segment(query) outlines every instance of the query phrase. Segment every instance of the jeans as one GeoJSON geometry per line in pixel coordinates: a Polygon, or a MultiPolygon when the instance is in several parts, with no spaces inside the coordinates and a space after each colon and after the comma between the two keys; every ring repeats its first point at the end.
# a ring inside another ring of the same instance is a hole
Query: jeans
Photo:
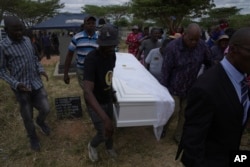
{"type": "Polygon", "coordinates": [[[37,121],[42,122],[44,122],[46,118],[50,111],[49,103],[48,101],[47,94],[44,88],[43,87],[37,90],[33,90],[30,92],[26,92],[13,90],[19,103],[20,107],[20,111],[24,124],[26,130],[30,139],[36,139],[37,137],[35,130],[35,127],[33,121],[33,108],[36,108],[39,112],[38,116],[37,117],[37,121]]]}
{"type": "Polygon", "coordinates": [[[183,130],[183,128],[185,120],[184,112],[187,105],[187,101],[186,97],[173,96],[173,97],[175,101],[174,117],[175,116],[179,117],[178,118],[177,126],[175,132],[174,136],[175,140],[179,143],[180,142],[183,130]]]}
{"type": "Polygon", "coordinates": [[[84,89],[83,83],[84,77],[84,70],[79,68],[77,68],[76,71],[77,76],[78,80],[78,82],[81,88],[84,89]]]}
{"type": "MultiPolygon", "coordinates": [[[[95,128],[97,132],[96,134],[91,141],[91,146],[95,147],[96,148],[100,143],[105,142],[106,149],[112,149],[113,147],[113,141],[112,137],[108,138],[107,139],[104,135],[104,125],[101,119],[95,111],[89,106],[88,107],[88,111],[95,128]]],[[[112,103],[108,103],[110,104],[101,104],[102,109],[104,110],[111,120],[113,120],[113,107],[112,103]]]]}

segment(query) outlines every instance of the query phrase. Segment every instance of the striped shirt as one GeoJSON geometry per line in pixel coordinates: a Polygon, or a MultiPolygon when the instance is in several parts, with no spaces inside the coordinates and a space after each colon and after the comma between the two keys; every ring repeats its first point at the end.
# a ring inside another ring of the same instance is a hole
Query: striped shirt
{"type": "Polygon", "coordinates": [[[87,54],[91,51],[98,47],[98,44],[96,43],[98,36],[96,32],[91,38],[85,31],[81,31],[73,36],[70,44],[68,48],[69,50],[70,51],[75,52],[76,50],[76,60],[77,68],[79,68],[83,69],[84,67],[84,61],[87,54]]]}
{"type": "Polygon", "coordinates": [[[37,56],[35,56],[33,47],[29,38],[24,36],[22,40],[20,42],[12,41],[7,35],[7,38],[1,41],[0,44],[1,51],[0,64],[0,78],[6,81],[13,89],[17,89],[18,84],[21,83],[25,85],[28,88],[32,90],[36,90],[42,87],[43,85],[42,81],[40,77],[40,72],[44,72],[44,69],[38,60],[37,56]]]}

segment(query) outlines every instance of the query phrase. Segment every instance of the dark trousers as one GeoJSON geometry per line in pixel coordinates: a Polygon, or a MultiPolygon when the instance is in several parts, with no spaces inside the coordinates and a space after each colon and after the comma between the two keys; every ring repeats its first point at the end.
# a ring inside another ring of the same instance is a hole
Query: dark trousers
{"type": "MultiPolygon", "coordinates": [[[[104,135],[104,125],[102,121],[98,115],[92,108],[88,106],[88,111],[95,128],[97,132],[95,136],[92,138],[91,142],[91,146],[96,147],[103,142],[105,142],[106,149],[112,149],[113,147],[113,141],[112,137],[110,138],[106,138],[104,135]]],[[[108,103],[110,104],[102,104],[101,106],[103,110],[104,110],[111,120],[113,119],[113,108],[112,103],[108,103]]]]}
{"type": "Polygon", "coordinates": [[[48,60],[49,58],[50,60],[51,56],[50,53],[51,55],[51,46],[45,46],[44,49],[44,54],[48,60]]]}
{"type": "Polygon", "coordinates": [[[36,131],[35,133],[35,128],[33,120],[33,108],[36,108],[39,112],[37,119],[40,122],[44,122],[47,116],[50,111],[47,95],[47,94],[44,88],[43,87],[37,90],[33,90],[30,92],[24,92],[13,90],[19,103],[20,107],[20,111],[24,124],[26,130],[28,134],[28,137],[32,139],[33,138],[37,138],[36,131]]]}

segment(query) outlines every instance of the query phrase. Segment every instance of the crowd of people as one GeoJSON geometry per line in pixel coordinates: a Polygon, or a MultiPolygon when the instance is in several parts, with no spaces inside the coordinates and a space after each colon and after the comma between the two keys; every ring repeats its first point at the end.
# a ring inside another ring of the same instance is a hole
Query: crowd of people
{"type": "Polygon", "coordinates": [[[50,59],[51,57],[51,55],[59,55],[60,51],[59,50],[59,44],[60,44],[59,40],[58,33],[54,32],[48,32],[45,30],[43,31],[41,30],[36,33],[34,33],[32,29],[26,29],[24,34],[29,37],[32,43],[35,50],[35,53],[39,60],[40,60],[44,57],[46,57],[46,59],[50,59]]]}
{"type": "MultiPolygon", "coordinates": [[[[249,113],[249,82],[247,78],[250,73],[250,28],[242,28],[235,30],[229,27],[228,23],[223,20],[217,26],[213,26],[209,32],[208,39],[202,38],[202,30],[198,24],[192,23],[185,28],[181,27],[173,34],[166,35],[162,29],[145,27],[143,32],[139,32],[139,27],[134,25],[125,42],[128,46],[128,53],[137,58],[161,84],[167,88],[175,101],[174,113],[163,131],[162,138],[167,132],[169,122],[177,117],[177,125],[173,138],[179,146],[176,159],[182,152],[181,161],[187,167],[203,167],[208,166],[229,167],[230,152],[239,150],[241,138],[248,121],[249,113]]],[[[81,31],[73,35],[66,55],[63,80],[66,84],[70,84],[69,69],[74,53],[76,53],[77,76],[79,84],[83,91],[88,113],[96,130],[96,134],[87,145],[90,160],[94,162],[98,161],[98,153],[97,148],[101,143],[105,144],[106,151],[112,158],[116,158],[117,154],[113,146],[114,127],[113,122],[113,103],[117,103],[112,85],[112,78],[116,60],[116,49],[119,43],[118,30],[114,25],[106,24],[104,18],[96,30],[96,18],[88,15],[81,26],[81,31]]],[[[8,36],[0,44],[0,78],[6,81],[13,91],[20,105],[20,111],[32,150],[40,151],[40,142],[33,121],[33,108],[37,109],[39,113],[36,119],[36,123],[46,135],[50,135],[50,128],[45,121],[50,109],[46,91],[41,78],[43,75],[48,81],[48,76],[39,61],[39,56],[35,55],[40,51],[32,39],[24,36],[24,27],[21,21],[16,16],[8,16],[4,18],[5,30],[8,36]]],[[[42,34],[43,48],[51,46],[51,41],[58,52],[58,40],[51,40],[56,35],[42,34]]],[[[49,48],[48,47],[44,53],[49,60],[49,48]]]]}
{"type": "Polygon", "coordinates": [[[181,161],[187,167],[201,167],[209,166],[228,167],[230,162],[230,153],[239,149],[241,138],[248,122],[249,112],[249,91],[250,49],[249,44],[250,28],[241,28],[237,30],[230,28],[226,20],[220,20],[218,25],[212,26],[208,33],[208,37],[204,39],[204,33],[198,24],[194,23],[189,24],[185,29],[180,29],[173,34],[164,38],[159,28],[152,28],[146,40],[139,41],[142,37],[138,33],[137,26],[133,26],[132,31],[128,36],[126,42],[128,45],[128,52],[133,54],[139,60],[143,59],[142,63],[149,71],[161,84],[167,88],[174,99],[175,103],[174,113],[163,130],[162,137],[165,136],[169,124],[173,119],[177,119],[177,125],[173,138],[179,146],[176,159],[178,159],[182,152],[181,161]],[[131,45],[136,54],[130,51],[131,45]],[[132,45],[132,41],[137,45],[132,45]]]}

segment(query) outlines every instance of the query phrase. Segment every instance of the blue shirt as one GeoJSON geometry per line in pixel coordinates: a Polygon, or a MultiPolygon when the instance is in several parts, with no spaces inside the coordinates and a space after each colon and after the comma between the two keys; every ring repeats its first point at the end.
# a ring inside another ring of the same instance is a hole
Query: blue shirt
{"type": "Polygon", "coordinates": [[[98,36],[95,32],[93,36],[89,36],[85,31],[81,31],[73,36],[70,44],[68,48],[69,50],[70,51],[75,52],[76,50],[76,58],[77,68],[79,68],[83,69],[84,67],[84,61],[87,54],[91,51],[97,48],[98,46],[98,44],[96,43],[98,36]]]}
{"type": "Polygon", "coordinates": [[[0,64],[0,78],[6,81],[13,89],[17,89],[17,84],[22,83],[28,88],[32,90],[36,90],[42,87],[43,85],[42,81],[40,77],[40,72],[44,72],[44,69],[38,60],[37,56],[34,53],[34,49],[29,38],[27,37],[23,37],[23,39],[19,42],[12,41],[7,35],[7,38],[1,41],[0,44],[1,51],[0,64]]]}
{"type": "Polygon", "coordinates": [[[191,49],[185,46],[183,42],[183,38],[181,37],[170,42],[165,49],[164,54],[164,58],[161,71],[162,75],[161,82],[164,86],[168,88],[169,92],[173,95],[185,97],[197,78],[197,76],[202,64],[204,64],[207,66],[211,65],[211,53],[208,47],[203,40],[199,40],[196,47],[191,49]]]}

